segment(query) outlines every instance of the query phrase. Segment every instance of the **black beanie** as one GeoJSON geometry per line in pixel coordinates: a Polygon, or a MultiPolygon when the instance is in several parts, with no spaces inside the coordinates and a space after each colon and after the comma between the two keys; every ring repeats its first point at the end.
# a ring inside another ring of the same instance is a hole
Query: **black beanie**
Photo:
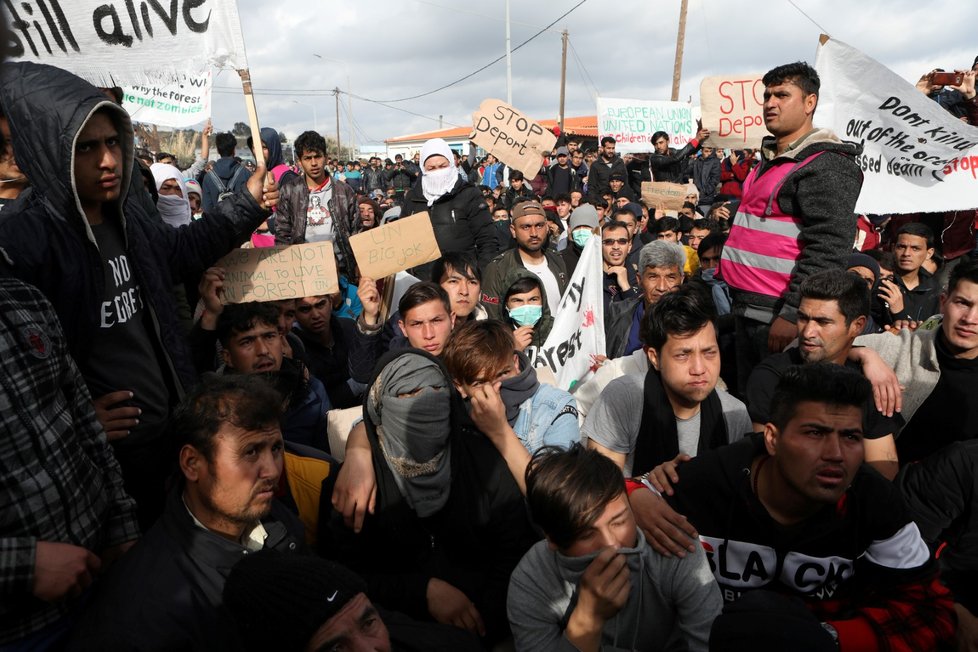
{"type": "Polygon", "coordinates": [[[366,585],[360,577],[341,565],[318,557],[264,550],[246,556],[234,566],[225,584],[223,595],[224,605],[235,621],[239,636],[246,650],[265,652],[272,650],[303,650],[318,629],[358,594],[366,592],[366,585]]]}

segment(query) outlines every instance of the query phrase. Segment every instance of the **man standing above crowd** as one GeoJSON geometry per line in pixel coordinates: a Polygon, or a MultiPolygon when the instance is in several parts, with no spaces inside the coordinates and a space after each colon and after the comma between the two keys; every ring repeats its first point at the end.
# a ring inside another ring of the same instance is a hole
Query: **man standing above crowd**
{"type": "Polygon", "coordinates": [[[176,229],[166,225],[149,204],[139,184],[129,185],[134,166],[132,125],[128,114],[89,83],[59,68],[29,63],[8,63],[4,67],[0,98],[9,121],[17,160],[35,189],[20,211],[4,215],[0,230],[4,272],[37,286],[55,306],[71,351],[95,399],[96,413],[114,444],[129,494],[136,499],[144,527],[162,510],[169,444],[164,428],[172,407],[197,378],[178,319],[170,286],[178,279],[196,284],[208,266],[247,239],[277,201],[277,190],[263,191],[265,168],[260,168],[247,181],[247,190],[219,203],[206,217],[176,229]]]}
{"type": "Polygon", "coordinates": [[[376,156],[369,158],[369,165],[364,171],[362,175],[363,179],[363,193],[371,197],[375,191],[379,190],[384,193],[388,187],[391,187],[391,181],[386,173],[380,166],[380,159],[376,156]]]}
{"type": "Polygon", "coordinates": [[[355,193],[345,182],[331,180],[325,165],[326,141],[322,136],[312,130],[301,134],[294,143],[295,154],[304,174],[288,180],[281,189],[281,200],[276,213],[275,226],[275,244],[286,245],[325,241],[332,241],[340,272],[349,276],[354,268],[354,258],[348,237],[361,229],[355,193]]]}
{"type": "Polygon", "coordinates": [[[628,179],[628,172],[622,158],[616,154],[616,140],[610,136],[604,136],[600,142],[600,156],[593,162],[587,175],[588,183],[588,196],[591,201],[601,201],[602,196],[610,190],[610,180],[613,174],[620,174],[622,179],[628,179]]]}
{"type": "Polygon", "coordinates": [[[842,142],[830,130],[813,128],[813,116],[817,106],[820,81],[816,70],[802,62],[775,67],[764,76],[764,123],[773,136],[764,138],[762,149],[763,159],[744,183],[743,198],[724,247],[719,274],[731,289],[736,326],[738,378],[742,387],[749,373],[768,353],[779,352],[795,337],[800,284],[808,276],[823,269],[844,268],[856,233],[854,210],[863,177],[853,157],[862,151],[859,145],[842,142]]]}

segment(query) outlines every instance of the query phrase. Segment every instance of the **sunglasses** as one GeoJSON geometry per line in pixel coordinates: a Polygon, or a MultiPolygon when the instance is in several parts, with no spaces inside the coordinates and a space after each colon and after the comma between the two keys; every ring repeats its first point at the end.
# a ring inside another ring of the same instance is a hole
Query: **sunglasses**
{"type": "Polygon", "coordinates": [[[606,246],[612,246],[616,244],[622,246],[626,245],[626,244],[631,241],[627,238],[622,238],[612,239],[603,239],[602,244],[606,246]]]}

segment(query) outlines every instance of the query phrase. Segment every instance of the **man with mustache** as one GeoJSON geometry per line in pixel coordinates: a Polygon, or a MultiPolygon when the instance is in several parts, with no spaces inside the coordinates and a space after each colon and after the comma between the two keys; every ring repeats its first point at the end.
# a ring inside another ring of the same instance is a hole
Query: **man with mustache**
{"type": "Polygon", "coordinates": [[[241,650],[234,628],[222,608],[222,589],[233,565],[245,556],[266,548],[293,553],[302,546],[302,528],[295,516],[274,499],[282,472],[284,443],[279,423],[282,411],[280,395],[262,379],[253,375],[208,375],[177,409],[172,420],[173,431],[180,444],[177,459],[180,471],[167,499],[166,508],[159,522],[115,566],[76,629],[69,649],[88,650],[123,649],[182,649],[241,650]]]}

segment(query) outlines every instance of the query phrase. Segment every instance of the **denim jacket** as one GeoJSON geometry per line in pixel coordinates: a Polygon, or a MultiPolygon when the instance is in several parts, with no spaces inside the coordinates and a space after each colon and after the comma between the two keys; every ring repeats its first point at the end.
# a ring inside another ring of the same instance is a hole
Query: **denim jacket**
{"type": "Polygon", "coordinates": [[[544,446],[551,445],[567,448],[572,444],[581,440],[575,399],[567,392],[551,385],[541,384],[535,394],[521,404],[520,411],[513,428],[521,443],[532,453],[544,446]]]}

